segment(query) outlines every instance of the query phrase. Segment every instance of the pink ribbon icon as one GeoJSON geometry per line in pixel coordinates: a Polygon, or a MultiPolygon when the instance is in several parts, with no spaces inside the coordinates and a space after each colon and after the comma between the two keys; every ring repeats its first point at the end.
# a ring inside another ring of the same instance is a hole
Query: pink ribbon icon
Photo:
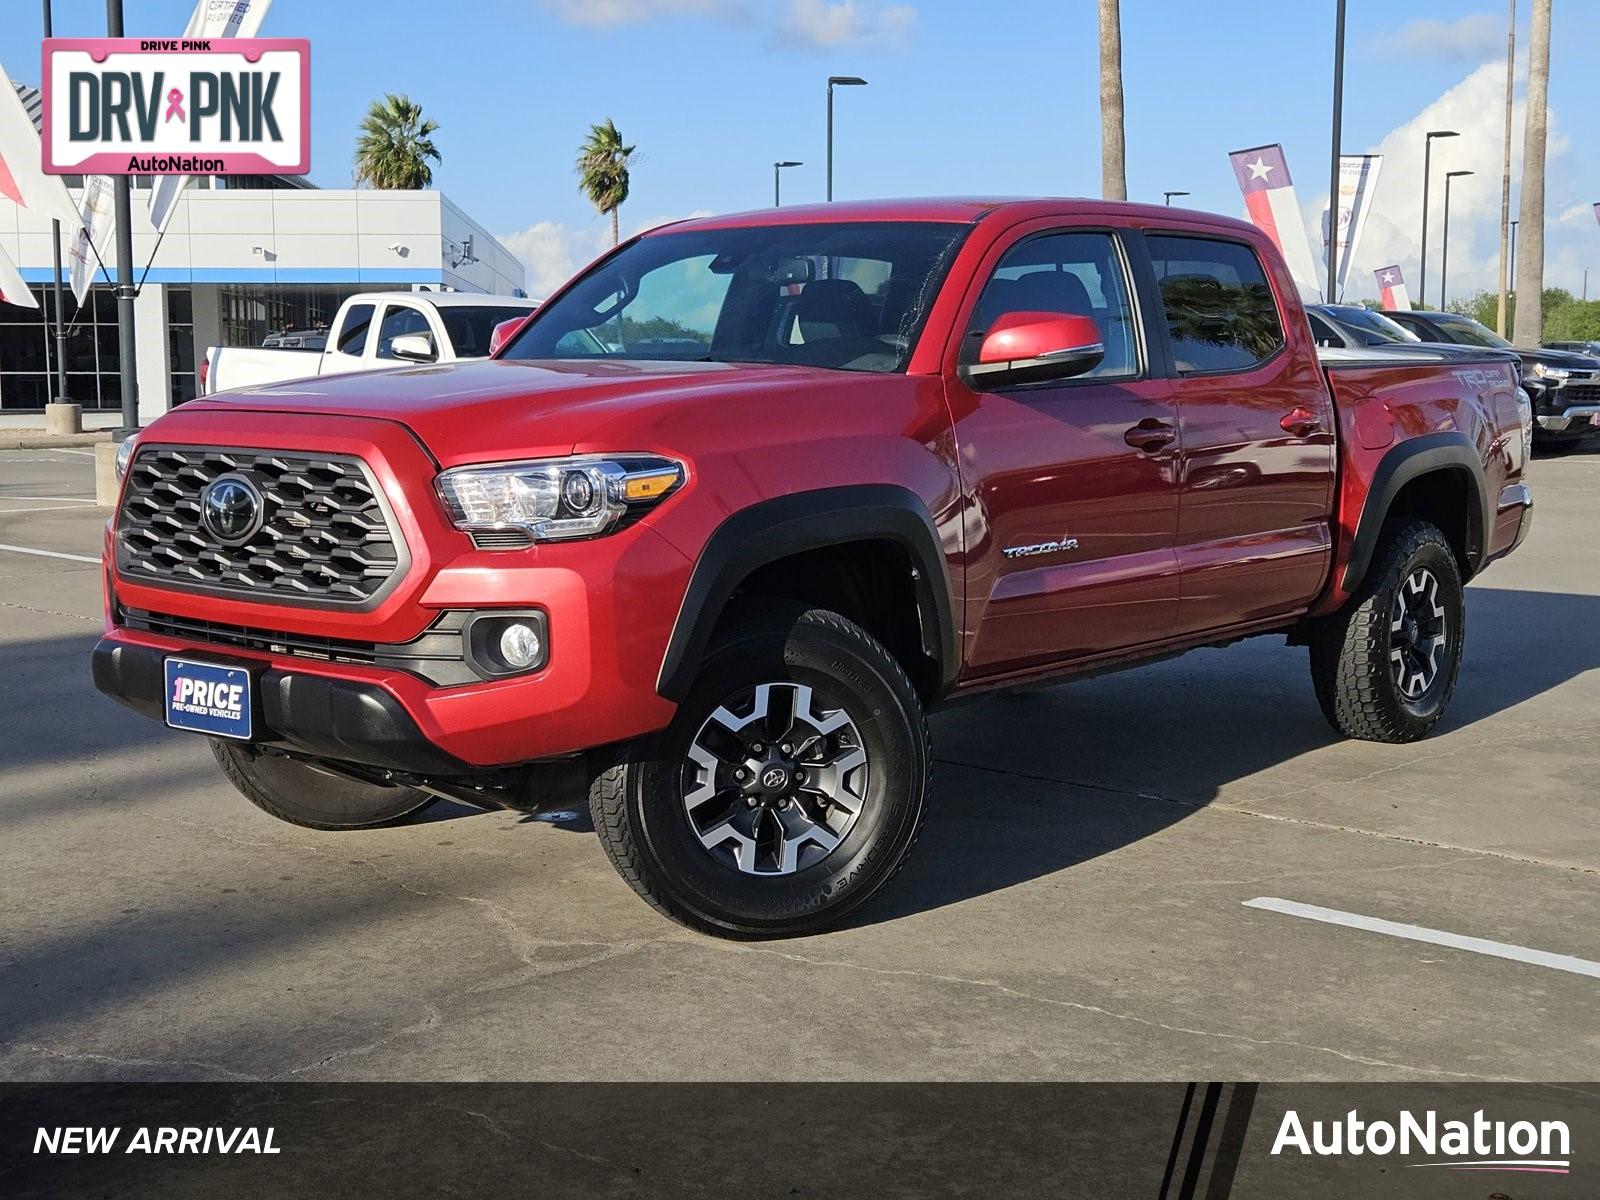
{"type": "Polygon", "coordinates": [[[169,103],[164,122],[168,122],[175,117],[181,121],[187,120],[182,106],[183,94],[180,89],[174,88],[168,94],[169,103]]]}

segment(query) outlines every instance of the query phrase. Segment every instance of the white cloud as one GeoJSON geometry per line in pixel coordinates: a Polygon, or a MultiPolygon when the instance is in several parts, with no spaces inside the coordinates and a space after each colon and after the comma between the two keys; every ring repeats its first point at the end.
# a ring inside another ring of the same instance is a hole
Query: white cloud
{"type": "Polygon", "coordinates": [[[1375,51],[1389,57],[1404,58],[1481,59],[1498,51],[1503,54],[1506,45],[1507,27],[1502,17],[1485,13],[1475,13],[1450,21],[1419,19],[1409,23],[1397,31],[1374,40],[1371,45],[1375,51]]]}
{"type": "MultiPolygon", "coordinates": [[[[598,220],[591,226],[576,228],[555,221],[541,221],[514,233],[500,235],[498,239],[525,265],[527,294],[541,300],[552,293],[578,270],[603,253],[610,245],[609,223],[598,220]]],[[[681,218],[671,217],[655,217],[626,224],[623,229],[624,236],[629,237],[681,218]]],[[[697,210],[687,215],[691,218],[711,215],[709,210],[697,210]]]]}
{"type": "Polygon", "coordinates": [[[571,24],[605,29],[638,24],[665,17],[695,17],[766,28],[775,45],[828,49],[857,44],[899,44],[907,38],[916,22],[916,9],[908,3],[883,3],[877,0],[739,0],[542,0],[543,6],[571,24]]]}
{"type": "Polygon", "coordinates": [[[1593,205],[1587,202],[1583,202],[1574,205],[1562,211],[1556,219],[1561,223],[1587,222],[1593,211],[1593,205]]]}
{"type": "Polygon", "coordinates": [[[604,27],[639,23],[661,16],[678,16],[685,15],[723,17],[735,17],[743,12],[743,7],[734,0],[542,0],[545,6],[573,24],[604,27]]]}
{"type": "Polygon", "coordinates": [[[850,0],[792,0],[787,17],[778,31],[779,39],[786,43],[825,49],[864,42],[897,43],[904,41],[915,23],[916,11],[909,5],[901,4],[884,7],[860,6],[850,0]]]}
{"type": "MultiPolygon", "coordinates": [[[[1391,263],[1400,263],[1413,299],[1423,298],[1419,279],[1425,134],[1431,130],[1457,130],[1459,137],[1433,140],[1429,231],[1427,301],[1438,305],[1442,246],[1445,172],[1466,169],[1475,174],[1456,179],[1451,189],[1448,291],[1452,299],[1497,287],[1502,169],[1505,68],[1501,62],[1481,65],[1370,149],[1385,156],[1370,215],[1348,279],[1347,299],[1375,296],[1374,270],[1391,263]]],[[[1525,111],[1523,96],[1517,95],[1513,111],[1512,218],[1517,220],[1525,111]]],[[[1320,259],[1322,214],[1327,204],[1327,192],[1302,186],[1301,197],[1314,252],[1320,259]]],[[[1564,176],[1560,161],[1570,146],[1551,107],[1547,145],[1547,178],[1553,185],[1564,176]]],[[[1554,220],[1547,222],[1547,263],[1556,263],[1571,232],[1554,220]]],[[[1320,164],[1301,174],[1302,180],[1324,173],[1320,164]]],[[[1546,283],[1561,283],[1547,265],[1546,283]]]]}

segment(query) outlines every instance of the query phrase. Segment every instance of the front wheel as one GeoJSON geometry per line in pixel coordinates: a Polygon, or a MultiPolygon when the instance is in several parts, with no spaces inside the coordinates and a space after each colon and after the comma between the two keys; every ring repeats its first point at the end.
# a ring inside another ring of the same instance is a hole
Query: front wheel
{"type": "Polygon", "coordinates": [[[1311,670],[1318,700],[1328,721],[1346,737],[1403,744],[1423,738],[1441,718],[1458,679],[1464,641],[1465,602],[1459,570],[1450,546],[1438,528],[1424,521],[1409,521],[1385,534],[1367,578],[1342,611],[1317,621],[1310,640],[1311,670]]]}
{"type": "Polygon", "coordinates": [[[781,608],[744,620],[714,640],[700,673],[671,725],[660,735],[618,750],[598,764],[590,794],[594,825],[615,868],[642,898],[676,921],[723,936],[772,937],[815,932],[840,920],[879,890],[904,863],[921,828],[930,762],[928,734],[919,698],[899,663],[862,628],[831,611],[781,608]]]}

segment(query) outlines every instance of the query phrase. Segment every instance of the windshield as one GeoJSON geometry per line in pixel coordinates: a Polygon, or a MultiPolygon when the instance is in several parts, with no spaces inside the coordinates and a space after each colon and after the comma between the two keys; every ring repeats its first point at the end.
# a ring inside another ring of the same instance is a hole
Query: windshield
{"type": "Polygon", "coordinates": [[[1431,314],[1431,318],[1447,335],[1453,343],[1491,348],[1510,349],[1512,344],[1475,320],[1464,316],[1445,314],[1431,314]]]}
{"type": "Polygon", "coordinates": [[[1368,345],[1395,342],[1415,343],[1420,341],[1419,337],[1383,315],[1358,305],[1329,306],[1328,312],[1343,324],[1372,336],[1363,338],[1368,345]]]}
{"type": "Polygon", "coordinates": [[[903,372],[926,313],[966,225],[913,222],[862,222],[687,230],[646,236],[612,256],[545,307],[501,356],[512,359],[627,359],[790,364],[873,372],[903,372]]]}
{"type": "Polygon", "coordinates": [[[521,316],[527,310],[511,306],[450,306],[440,305],[436,310],[457,356],[463,358],[488,356],[490,336],[496,324],[521,316]]]}

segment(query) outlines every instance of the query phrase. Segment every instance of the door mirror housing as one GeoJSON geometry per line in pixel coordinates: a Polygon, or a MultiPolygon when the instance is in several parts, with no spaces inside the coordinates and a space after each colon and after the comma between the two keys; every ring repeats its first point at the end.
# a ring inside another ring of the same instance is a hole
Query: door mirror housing
{"type": "Polygon", "coordinates": [[[533,314],[529,313],[496,323],[491,332],[488,349],[488,356],[492,358],[498,353],[500,349],[516,335],[533,314]]]}
{"type": "Polygon", "coordinates": [[[395,336],[390,343],[391,353],[397,358],[412,362],[425,363],[435,362],[438,356],[431,333],[413,333],[395,336]]]}
{"type": "Polygon", "coordinates": [[[977,390],[1076,377],[1096,368],[1104,359],[1105,349],[1096,321],[1086,316],[1044,312],[1020,311],[1001,315],[984,336],[975,361],[961,368],[964,379],[977,390]]]}

